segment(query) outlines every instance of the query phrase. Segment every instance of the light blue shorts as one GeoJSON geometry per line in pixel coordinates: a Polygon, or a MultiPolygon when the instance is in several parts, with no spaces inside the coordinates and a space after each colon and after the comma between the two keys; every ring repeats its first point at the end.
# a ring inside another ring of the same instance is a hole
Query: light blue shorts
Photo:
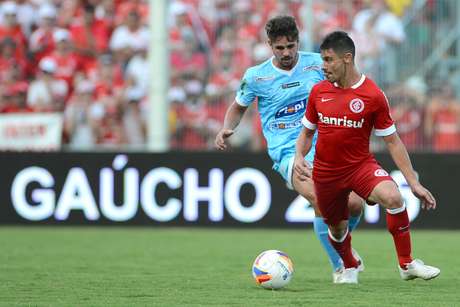
{"type": "MultiPolygon", "coordinates": [[[[294,162],[295,154],[290,154],[292,155],[287,155],[283,157],[279,163],[274,164],[273,169],[279,173],[283,178],[286,182],[286,184],[289,189],[293,189],[292,181],[292,177],[294,162]]],[[[305,160],[312,166],[313,166],[314,154],[315,153],[311,151],[305,156],[305,160]]]]}

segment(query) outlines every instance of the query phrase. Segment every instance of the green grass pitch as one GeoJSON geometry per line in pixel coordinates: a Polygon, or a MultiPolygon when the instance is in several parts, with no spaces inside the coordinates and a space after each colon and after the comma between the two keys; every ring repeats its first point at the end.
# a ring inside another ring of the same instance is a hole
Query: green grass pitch
{"type": "Polygon", "coordinates": [[[422,258],[426,262],[440,267],[442,272],[437,279],[430,281],[417,280],[406,282],[399,279],[391,237],[386,231],[355,231],[353,239],[354,246],[365,260],[366,272],[360,273],[360,285],[332,285],[329,265],[310,227],[306,230],[273,230],[166,228],[140,228],[0,227],[0,306],[359,306],[460,306],[460,232],[450,231],[412,231],[414,256],[422,258]],[[288,253],[294,262],[295,274],[291,283],[284,289],[277,291],[267,290],[257,287],[251,276],[251,265],[257,254],[266,249],[279,249],[288,253]]]}

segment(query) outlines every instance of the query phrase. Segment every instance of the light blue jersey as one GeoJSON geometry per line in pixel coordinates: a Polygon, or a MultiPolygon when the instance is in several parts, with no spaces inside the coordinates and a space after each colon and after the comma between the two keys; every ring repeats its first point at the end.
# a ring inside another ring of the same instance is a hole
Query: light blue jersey
{"type": "MultiPolygon", "coordinates": [[[[246,71],[236,96],[236,102],[243,106],[249,106],[257,98],[263,133],[268,145],[268,153],[274,163],[273,168],[281,173],[289,183],[292,169],[288,171],[289,166],[286,158],[291,160],[295,153],[295,144],[302,127],[301,120],[305,112],[310,92],[313,86],[325,78],[321,68],[322,62],[320,55],[316,53],[299,52],[298,62],[291,71],[282,70],[274,66],[272,58],[256,66],[251,67],[246,71]],[[286,178],[287,174],[282,173],[288,172],[290,177],[286,178]],[[279,168],[286,168],[285,172],[279,168]]],[[[311,150],[305,158],[312,163],[315,150],[316,138],[315,134],[311,150]]]]}

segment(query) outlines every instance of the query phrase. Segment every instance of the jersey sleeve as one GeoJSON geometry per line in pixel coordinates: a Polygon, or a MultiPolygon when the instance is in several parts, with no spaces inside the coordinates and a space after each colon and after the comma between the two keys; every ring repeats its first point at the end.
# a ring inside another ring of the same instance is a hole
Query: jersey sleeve
{"type": "Polygon", "coordinates": [[[311,130],[315,130],[317,127],[318,115],[316,109],[315,100],[316,102],[316,86],[314,86],[309,96],[306,111],[304,116],[302,119],[302,124],[307,128],[311,130]]]}
{"type": "Polygon", "coordinates": [[[375,135],[378,136],[387,136],[392,134],[397,131],[393,119],[391,118],[389,104],[388,100],[384,93],[379,89],[377,92],[376,101],[377,109],[374,123],[375,135]]]}
{"type": "Polygon", "coordinates": [[[257,95],[256,94],[254,90],[253,77],[250,70],[247,70],[244,75],[241,81],[239,89],[237,91],[236,95],[235,100],[239,105],[244,106],[249,106],[255,99],[257,95]]]}

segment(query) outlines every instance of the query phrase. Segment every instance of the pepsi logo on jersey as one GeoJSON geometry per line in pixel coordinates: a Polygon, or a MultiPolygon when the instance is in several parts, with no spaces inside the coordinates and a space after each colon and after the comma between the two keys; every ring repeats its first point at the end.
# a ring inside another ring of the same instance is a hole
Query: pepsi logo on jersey
{"type": "Polygon", "coordinates": [[[294,102],[283,107],[276,112],[275,117],[275,118],[279,118],[299,113],[300,112],[304,113],[306,106],[306,99],[303,100],[294,102]]]}

